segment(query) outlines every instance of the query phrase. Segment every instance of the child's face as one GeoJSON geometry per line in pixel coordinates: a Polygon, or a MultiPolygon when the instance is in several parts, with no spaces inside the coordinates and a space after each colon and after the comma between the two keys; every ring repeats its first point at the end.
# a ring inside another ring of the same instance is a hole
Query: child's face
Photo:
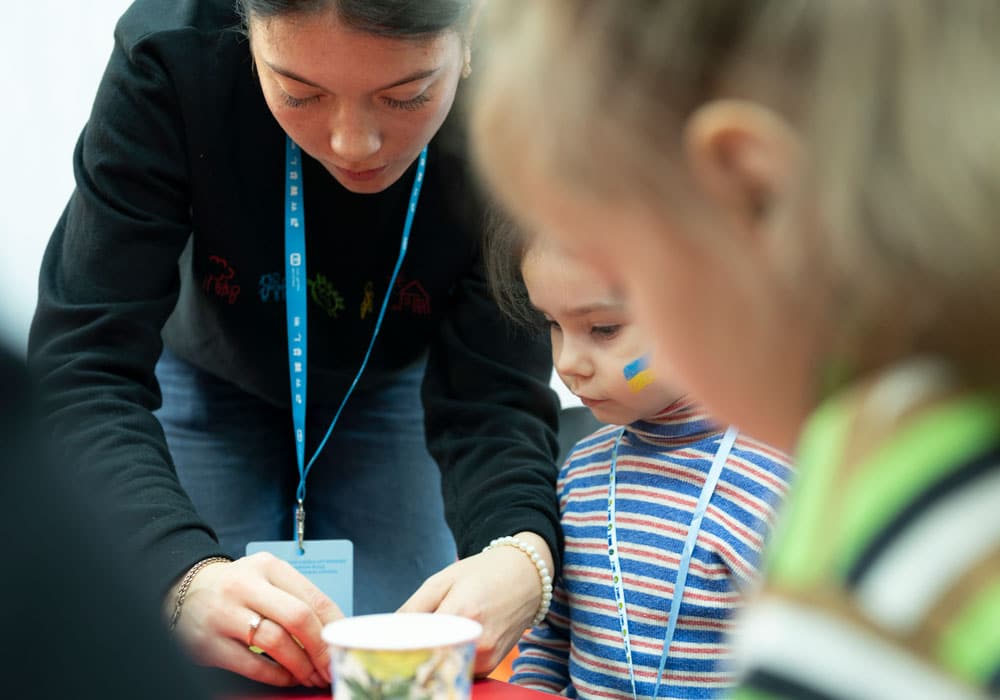
{"type": "Polygon", "coordinates": [[[590,266],[547,243],[536,243],[523,259],[522,272],[532,305],[542,313],[549,325],[555,369],[566,385],[601,422],[623,425],[653,416],[676,399],[680,395],[657,380],[636,392],[628,386],[623,368],[650,350],[647,340],[626,311],[622,299],[590,266]]]}
{"type": "MultiPolygon", "coordinates": [[[[719,234],[726,223],[721,217],[701,231],[680,233],[669,221],[632,207],[568,196],[553,187],[522,201],[536,231],[545,231],[546,245],[564,245],[591,267],[585,274],[579,265],[528,258],[523,271],[534,304],[561,323],[552,337],[557,369],[575,394],[590,398],[614,398],[606,406],[638,416],[665,405],[666,394],[630,396],[623,380],[622,365],[647,349],[653,350],[653,372],[669,375],[679,394],[690,394],[720,419],[785,449],[793,449],[798,429],[809,408],[802,403],[812,376],[809,319],[793,316],[760,264],[759,242],[737,236],[702,245],[692,242],[719,234]],[[611,289],[620,290],[628,299],[633,324],[620,325],[626,318],[612,303],[611,289]],[[598,310],[576,318],[568,311],[601,303],[598,310]],[[619,324],[618,335],[608,338],[603,328],[619,324]],[[633,339],[638,325],[652,341],[633,339]]],[[[593,406],[598,418],[607,418],[593,406]]]]}

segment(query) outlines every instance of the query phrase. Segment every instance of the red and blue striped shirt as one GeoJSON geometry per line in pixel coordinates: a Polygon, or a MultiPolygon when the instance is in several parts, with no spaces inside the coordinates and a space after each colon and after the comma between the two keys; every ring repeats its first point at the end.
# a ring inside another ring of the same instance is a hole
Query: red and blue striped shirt
{"type": "MultiPolygon", "coordinates": [[[[723,434],[698,405],[682,398],[653,418],[628,425],[619,448],[617,466],[616,527],[638,695],[649,697],[653,691],[681,552],[702,486],[723,434]]],[[[612,449],[620,427],[607,426],[577,444],[560,473],[558,485],[561,522],[565,537],[564,564],[547,619],[523,638],[512,681],[520,684],[575,697],[632,698],[632,693],[616,605],[607,547],[609,478],[612,449]]],[[[707,698],[722,696],[735,682],[726,664],[730,654],[726,638],[747,587],[756,580],[764,544],[793,473],[787,455],[740,433],[712,496],[693,555],[676,630],[660,691],[662,697],[707,698]]]]}

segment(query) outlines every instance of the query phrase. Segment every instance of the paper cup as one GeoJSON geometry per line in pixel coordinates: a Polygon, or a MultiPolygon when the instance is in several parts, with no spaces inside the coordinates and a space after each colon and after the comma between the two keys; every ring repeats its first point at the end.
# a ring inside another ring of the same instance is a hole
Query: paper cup
{"type": "Polygon", "coordinates": [[[482,633],[482,625],[469,619],[452,615],[421,613],[397,613],[350,617],[328,624],[323,628],[322,638],[330,648],[334,698],[341,700],[468,700],[471,690],[475,644],[482,633]]]}

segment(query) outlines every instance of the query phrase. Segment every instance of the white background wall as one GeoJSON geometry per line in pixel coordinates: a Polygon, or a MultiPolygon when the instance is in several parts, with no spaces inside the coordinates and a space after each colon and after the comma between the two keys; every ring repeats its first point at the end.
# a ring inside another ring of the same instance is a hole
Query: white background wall
{"type": "Polygon", "coordinates": [[[88,0],[79,3],[62,0],[30,0],[4,3],[0,25],[0,333],[14,348],[24,348],[35,302],[38,270],[43,248],[73,188],[71,156],[76,139],[87,118],[93,95],[111,49],[114,23],[128,5],[128,0],[88,0]]]}
{"type": "MultiPolygon", "coordinates": [[[[90,105],[113,43],[112,33],[116,20],[129,4],[129,0],[88,0],[79,3],[62,0],[33,0],[5,4],[0,29],[0,338],[16,349],[24,349],[35,302],[38,270],[44,246],[73,188],[71,157],[76,140],[89,114],[90,105]]],[[[578,403],[555,376],[553,385],[566,403],[578,403]]]]}

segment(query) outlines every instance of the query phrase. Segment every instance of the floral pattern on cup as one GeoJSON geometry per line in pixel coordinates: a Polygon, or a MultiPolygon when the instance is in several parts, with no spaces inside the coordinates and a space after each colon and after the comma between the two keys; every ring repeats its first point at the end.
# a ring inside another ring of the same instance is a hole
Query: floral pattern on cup
{"type": "Polygon", "coordinates": [[[470,697],[475,644],[468,643],[439,648],[408,650],[370,650],[333,648],[334,696],[339,700],[466,700],[470,697]]]}

